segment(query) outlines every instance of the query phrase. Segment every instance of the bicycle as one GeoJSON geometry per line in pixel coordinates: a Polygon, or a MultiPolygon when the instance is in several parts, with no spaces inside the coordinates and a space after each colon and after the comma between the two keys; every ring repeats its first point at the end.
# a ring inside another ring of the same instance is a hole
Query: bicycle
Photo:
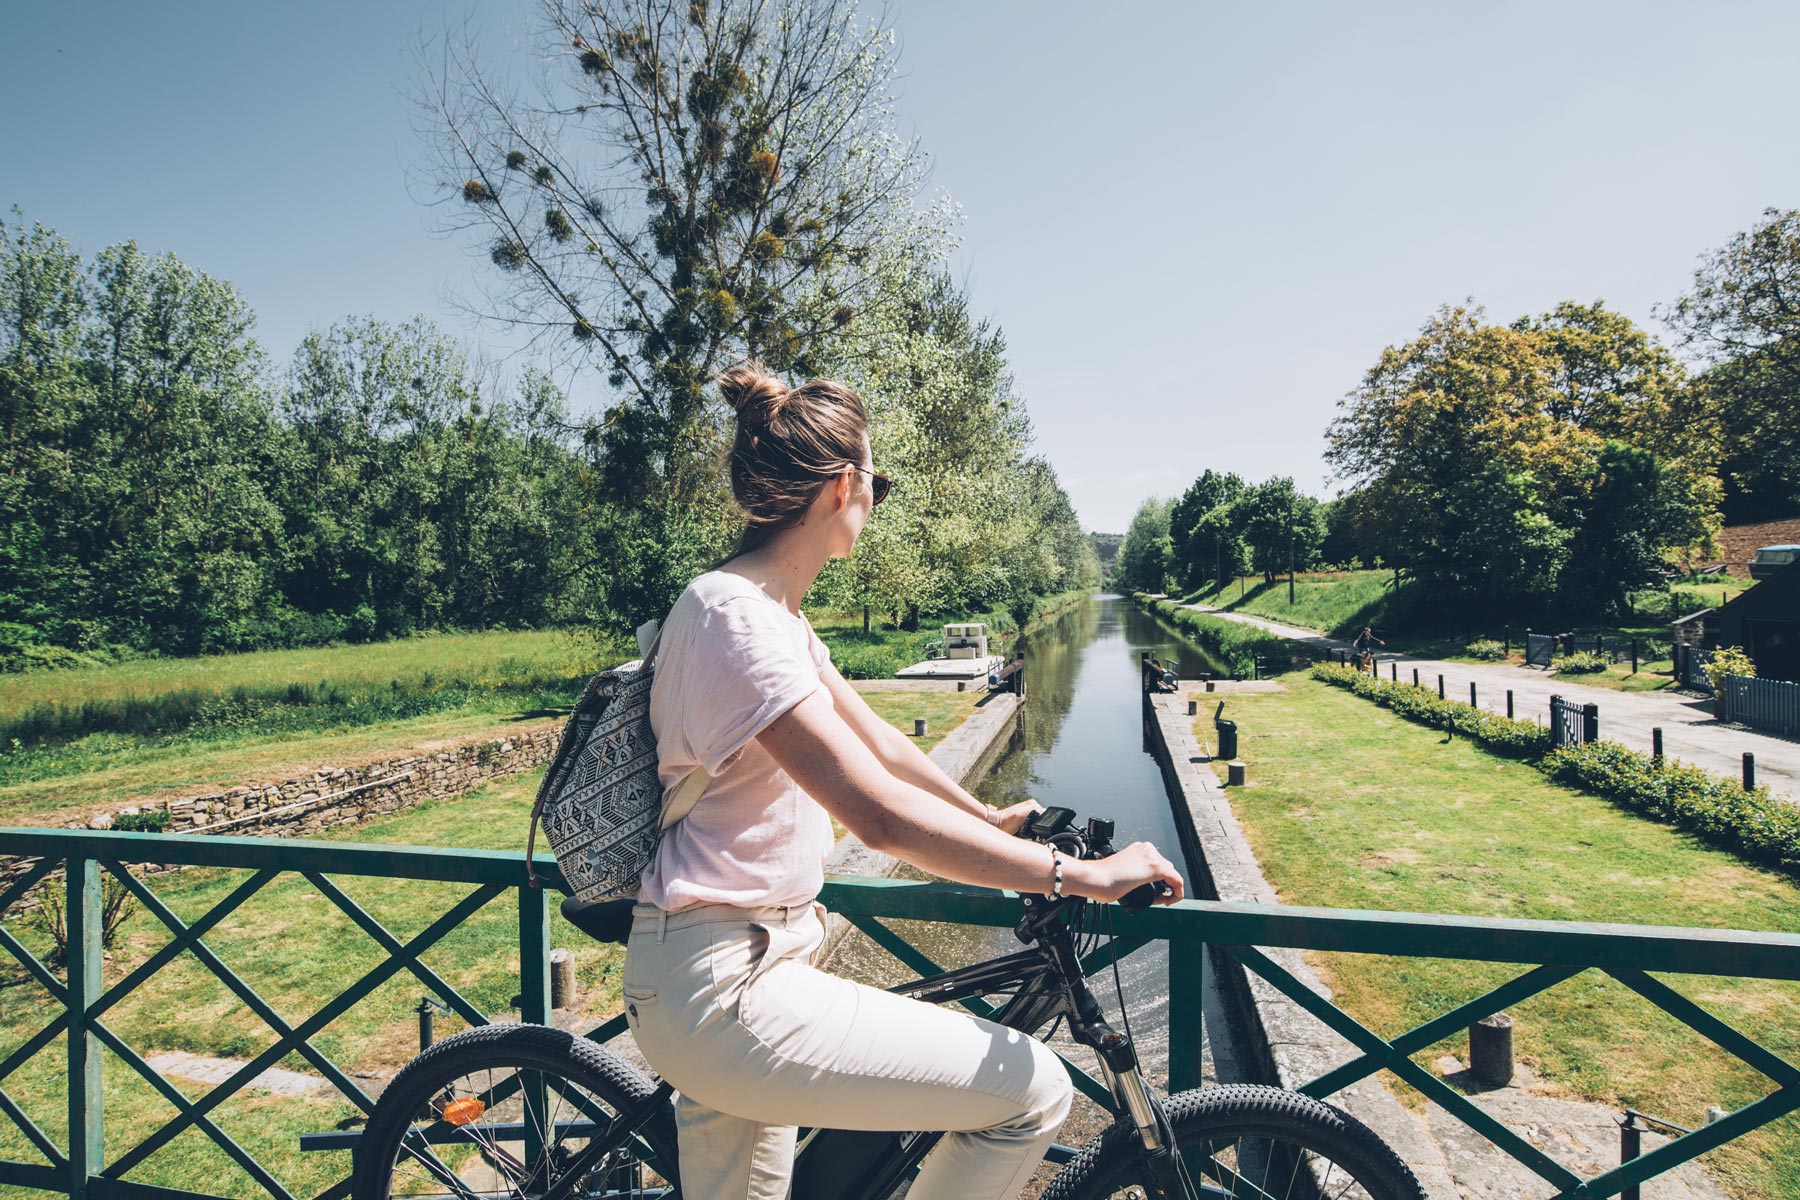
{"type": "MultiPolygon", "coordinates": [[[[1114,1030],[1105,1020],[1079,965],[1110,934],[1110,907],[1077,897],[1024,896],[1016,935],[1027,949],[895,987],[894,992],[937,1003],[1006,995],[993,1020],[1035,1036],[1066,1020],[1072,1039],[1095,1052],[1122,1116],[1064,1165],[1043,1200],[1215,1198],[1423,1200],[1425,1194],[1409,1169],[1375,1133],[1341,1109],[1293,1092],[1252,1085],[1216,1086],[1159,1098],[1141,1075],[1114,961],[1114,979],[1124,1031],[1114,1030]]],[[[490,1024],[458,1033],[423,1052],[394,1078],[372,1112],[354,1159],[354,1200],[431,1197],[583,1200],[681,1195],[671,1085],[645,1077],[610,1052],[582,1037],[543,1026],[490,1024]]],[[[804,1130],[795,1156],[793,1200],[883,1200],[897,1193],[942,1134],[874,1131],[804,1130]]],[[[1112,853],[1113,822],[1093,817],[1077,830],[1071,810],[1052,807],[1034,817],[1020,834],[1056,846],[1066,854],[1098,859],[1112,853]]],[[[574,924],[602,940],[622,941],[629,928],[628,906],[569,902],[563,908],[574,924]]],[[[1119,903],[1139,912],[1157,897],[1148,883],[1119,903]]]]}

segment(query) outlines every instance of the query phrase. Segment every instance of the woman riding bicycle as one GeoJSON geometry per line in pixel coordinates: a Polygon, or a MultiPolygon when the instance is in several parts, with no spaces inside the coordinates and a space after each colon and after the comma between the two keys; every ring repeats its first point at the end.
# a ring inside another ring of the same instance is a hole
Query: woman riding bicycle
{"type": "Polygon", "coordinates": [[[793,389],[747,364],[719,379],[720,392],[738,416],[729,474],[748,524],[732,558],[691,582],[667,617],[657,661],[650,709],[665,791],[700,769],[711,777],[691,813],[667,831],[642,879],[622,977],[628,1023],[646,1060],[676,1088],[682,1192],[688,1200],[786,1196],[797,1128],[949,1130],[912,1185],[911,1200],[1011,1198],[1029,1177],[1068,1110],[1072,1090],[1060,1061],[1040,1042],[996,1024],[823,974],[809,963],[825,932],[815,898],[833,840],[831,816],[867,844],[936,875],[975,885],[1114,900],[1148,881],[1170,885],[1164,904],[1181,898],[1183,884],[1171,863],[1145,842],[1098,861],[1068,860],[1045,845],[1011,836],[1038,808],[1031,800],[997,811],[982,805],[869,708],[837,671],[800,609],[806,592],[828,559],[847,556],[890,483],[872,468],[864,403],[849,387],[822,380],[793,389]]]}

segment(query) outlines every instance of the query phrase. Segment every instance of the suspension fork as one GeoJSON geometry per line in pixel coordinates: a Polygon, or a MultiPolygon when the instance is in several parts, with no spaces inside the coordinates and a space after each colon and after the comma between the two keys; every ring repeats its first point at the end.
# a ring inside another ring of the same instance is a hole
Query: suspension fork
{"type": "Polygon", "coordinates": [[[1172,1127],[1160,1102],[1144,1080],[1134,1046],[1127,1035],[1112,1028],[1105,1020],[1083,974],[1066,926],[1049,937],[1051,952],[1063,976],[1069,1002],[1070,1032],[1076,1041],[1094,1050],[1116,1101],[1131,1119],[1145,1151],[1150,1177],[1146,1182],[1152,1200],[1180,1200],[1185,1195],[1179,1174],[1172,1127]]]}

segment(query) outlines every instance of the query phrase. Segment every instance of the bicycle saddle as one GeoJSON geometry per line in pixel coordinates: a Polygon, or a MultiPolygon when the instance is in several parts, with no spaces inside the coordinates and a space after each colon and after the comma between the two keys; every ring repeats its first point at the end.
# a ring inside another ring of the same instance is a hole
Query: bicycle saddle
{"type": "Polygon", "coordinates": [[[627,940],[632,922],[631,910],[636,900],[630,897],[590,902],[583,902],[572,896],[562,900],[561,915],[578,929],[598,941],[622,944],[627,940]]]}

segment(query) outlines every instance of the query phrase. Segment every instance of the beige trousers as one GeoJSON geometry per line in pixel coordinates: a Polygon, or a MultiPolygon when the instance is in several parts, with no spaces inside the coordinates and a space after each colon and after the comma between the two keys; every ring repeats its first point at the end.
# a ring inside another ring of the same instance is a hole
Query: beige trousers
{"type": "Polygon", "coordinates": [[[1036,1039],[983,1020],[824,974],[809,963],[825,932],[817,907],[748,909],[708,904],[672,914],[641,904],[635,910],[622,979],[627,1018],[644,1058],[675,1087],[682,1191],[686,1200],[779,1200],[788,1194],[797,1126],[859,1130],[942,1131],[949,1133],[926,1158],[908,1200],[1011,1200],[1029,1178],[1068,1112],[1073,1088],[1059,1059],[1036,1039]]]}

